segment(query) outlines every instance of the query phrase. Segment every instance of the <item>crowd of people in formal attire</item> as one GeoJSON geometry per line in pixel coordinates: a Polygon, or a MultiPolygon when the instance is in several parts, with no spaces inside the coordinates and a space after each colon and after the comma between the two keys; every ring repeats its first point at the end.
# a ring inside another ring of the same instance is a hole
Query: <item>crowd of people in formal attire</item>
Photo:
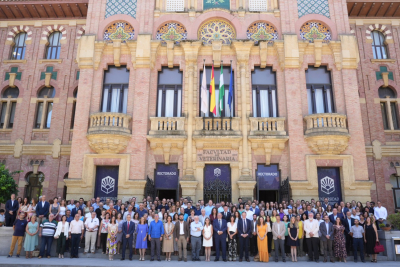
{"type": "Polygon", "coordinates": [[[87,201],[83,199],[67,201],[56,197],[50,202],[46,201],[46,196],[41,196],[38,201],[18,198],[13,194],[6,204],[4,214],[5,225],[14,227],[14,232],[8,257],[13,257],[15,246],[18,242],[16,257],[20,257],[22,246],[26,252],[25,258],[31,258],[41,238],[39,258],[51,257],[52,242],[57,242],[56,257],[63,258],[66,251],[70,251],[70,258],[79,258],[78,249],[83,246],[83,254],[100,252],[108,255],[110,261],[114,260],[114,255],[121,254],[120,260],[133,259],[133,255],[138,253],[140,262],[145,260],[146,252],[150,252],[150,261],[160,261],[163,252],[167,261],[171,261],[172,254],[178,256],[178,260],[186,262],[191,250],[191,261],[200,261],[200,256],[205,256],[205,261],[210,261],[215,254],[214,261],[249,261],[252,256],[255,261],[268,262],[272,256],[276,263],[280,259],[284,262],[291,257],[292,262],[297,262],[298,257],[307,256],[309,261],[319,262],[321,256],[324,262],[346,261],[349,254],[353,255],[355,263],[360,259],[364,263],[367,256],[371,262],[377,262],[377,255],[374,249],[378,241],[379,224],[386,224],[387,210],[380,202],[366,202],[364,206],[360,201],[329,203],[327,198],[322,201],[291,200],[286,202],[243,201],[240,197],[237,203],[225,202],[213,203],[212,199],[206,203],[202,200],[195,202],[183,197],[176,202],[172,199],[145,198],[139,202],[134,197],[125,202],[107,199],[103,202],[98,198],[87,201]]]}

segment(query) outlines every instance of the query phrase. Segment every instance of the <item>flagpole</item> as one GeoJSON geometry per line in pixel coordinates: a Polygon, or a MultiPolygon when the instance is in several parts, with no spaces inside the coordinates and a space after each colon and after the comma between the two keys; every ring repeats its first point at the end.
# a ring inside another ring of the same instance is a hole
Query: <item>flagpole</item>
{"type": "MultiPolygon", "coordinates": [[[[223,119],[222,118],[224,117],[222,113],[221,111],[221,123],[222,123],[223,119]]],[[[223,68],[223,60],[221,60],[221,68],[223,68]]],[[[222,105],[222,111],[224,110],[224,106],[222,105]]],[[[223,105],[224,103],[224,98],[222,102],[222,103],[223,105]]],[[[219,95],[221,95],[221,92],[219,92],[219,95]]],[[[221,82],[221,80],[219,84],[220,86],[221,82]]],[[[221,108],[220,106],[220,112],[221,110],[221,108]]],[[[223,80],[222,82],[224,82],[223,80]]],[[[221,106],[221,103],[220,104],[221,106]]]]}
{"type": "MultiPolygon", "coordinates": [[[[232,116],[233,112],[234,111],[230,110],[230,129],[232,130],[232,116]]],[[[232,74],[232,60],[230,60],[231,76],[232,74]]],[[[231,106],[230,104],[230,109],[231,109],[232,104],[231,106]]],[[[229,91],[228,93],[228,98],[229,96],[229,91]]],[[[232,85],[230,84],[230,86],[234,86],[232,85]]],[[[232,100],[233,102],[233,99],[232,100]]]]}
{"type": "MultiPolygon", "coordinates": [[[[213,114],[212,119],[212,130],[214,130],[214,114],[212,113],[213,114]]],[[[211,77],[213,74],[214,60],[212,60],[212,70],[211,77]]],[[[213,96],[212,94],[210,98],[210,102],[211,104],[211,99],[213,96]]],[[[215,89],[214,92],[215,94],[215,89]]],[[[215,98],[215,95],[214,96],[215,98]]]]}
{"type": "MultiPolygon", "coordinates": [[[[205,59],[203,59],[203,76],[206,75],[205,70],[205,59]]],[[[203,116],[203,130],[205,130],[205,113],[203,116]]]]}

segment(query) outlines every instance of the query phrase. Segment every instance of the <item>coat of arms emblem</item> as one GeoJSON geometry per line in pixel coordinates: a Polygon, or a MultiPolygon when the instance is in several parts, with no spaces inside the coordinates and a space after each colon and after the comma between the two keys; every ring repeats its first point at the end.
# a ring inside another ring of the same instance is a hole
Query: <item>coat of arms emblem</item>
{"type": "Polygon", "coordinates": [[[221,169],[217,168],[215,168],[214,171],[214,176],[218,177],[221,176],[221,169]]]}
{"type": "Polygon", "coordinates": [[[101,191],[107,194],[109,194],[114,191],[115,187],[115,179],[109,176],[107,176],[101,180],[101,191]]]}
{"type": "Polygon", "coordinates": [[[335,190],[334,179],[331,178],[327,176],[323,178],[322,178],[320,182],[321,184],[321,191],[324,193],[328,194],[328,195],[334,192],[335,190]]]}

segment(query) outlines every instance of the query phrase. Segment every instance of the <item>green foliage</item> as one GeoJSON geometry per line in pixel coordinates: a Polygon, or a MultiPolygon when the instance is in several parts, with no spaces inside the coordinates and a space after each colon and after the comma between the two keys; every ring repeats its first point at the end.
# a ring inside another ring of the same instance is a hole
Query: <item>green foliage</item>
{"type": "Polygon", "coordinates": [[[400,213],[395,213],[388,216],[388,221],[393,225],[395,229],[400,230],[400,213]]]}
{"type": "Polygon", "coordinates": [[[17,171],[11,172],[7,169],[6,169],[5,165],[1,164],[0,165],[0,203],[5,203],[11,196],[11,194],[17,194],[18,192],[18,186],[16,182],[13,178],[13,175],[21,172],[23,171],[17,171]]]}
{"type": "Polygon", "coordinates": [[[387,226],[386,225],[382,223],[380,225],[379,223],[379,228],[383,228],[387,226]]]}

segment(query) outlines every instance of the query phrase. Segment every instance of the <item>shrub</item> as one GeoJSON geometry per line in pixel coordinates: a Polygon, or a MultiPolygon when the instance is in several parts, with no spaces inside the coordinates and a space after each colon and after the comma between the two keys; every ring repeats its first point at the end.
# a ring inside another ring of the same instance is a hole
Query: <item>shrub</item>
{"type": "Polygon", "coordinates": [[[18,186],[16,182],[13,177],[13,175],[21,172],[23,171],[17,171],[11,172],[7,169],[6,169],[5,165],[1,164],[0,165],[0,203],[5,203],[11,196],[11,194],[17,194],[18,192],[18,186]]]}
{"type": "Polygon", "coordinates": [[[393,225],[394,228],[398,230],[400,230],[400,213],[396,213],[389,215],[387,220],[389,221],[391,225],[393,225]]]}

